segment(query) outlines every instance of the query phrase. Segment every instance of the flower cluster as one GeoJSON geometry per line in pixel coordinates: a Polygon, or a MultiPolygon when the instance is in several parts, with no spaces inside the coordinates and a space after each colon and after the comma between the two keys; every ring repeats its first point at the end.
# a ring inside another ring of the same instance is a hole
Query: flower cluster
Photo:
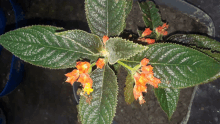
{"type": "Polygon", "coordinates": [[[141,68],[140,73],[138,72],[135,73],[133,77],[134,77],[135,81],[135,85],[133,89],[134,98],[137,100],[138,99],[139,99],[139,103],[141,104],[145,103],[145,101],[143,97],[142,92],[147,92],[147,87],[146,85],[147,83],[153,86],[155,87],[153,88],[158,88],[158,84],[161,83],[160,79],[157,78],[153,76],[153,67],[151,65],[147,65],[149,62],[149,60],[145,58],[141,61],[141,68]]]}
{"type": "MultiPolygon", "coordinates": [[[[92,86],[93,84],[93,80],[91,79],[89,74],[88,74],[90,67],[90,63],[88,62],[82,62],[80,61],[76,63],[76,68],[78,69],[75,69],[71,72],[64,75],[68,78],[67,79],[65,82],[69,82],[72,86],[75,81],[76,83],[76,81],[81,83],[84,89],[84,95],[86,91],[89,96],[91,92],[93,92],[92,86]]],[[[105,63],[105,60],[101,58],[99,58],[96,63],[97,68],[98,68],[102,69],[105,63]]]]}
{"type": "MultiPolygon", "coordinates": [[[[144,32],[142,33],[142,37],[144,37],[149,35],[153,32],[149,29],[151,28],[146,28],[144,32]]],[[[155,43],[155,39],[145,38],[147,39],[143,38],[141,40],[148,43],[148,44],[152,44],[155,43]]]]}
{"type": "Polygon", "coordinates": [[[103,39],[103,43],[104,49],[103,48],[101,52],[100,50],[101,55],[104,56],[108,56],[109,55],[108,50],[107,52],[105,47],[106,43],[109,39],[109,37],[105,35],[104,35],[102,39],[103,39]]]}
{"type": "MultiPolygon", "coordinates": [[[[148,42],[146,43],[151,44],[155,43],[155,39],[147,38],[143,38],[152,34],[152,30],[151,32],[150,28],[146,28],[144,32],[142,34],[141,38],[139,40],[143,42],[148,42]]],[[[155,30],[157,37],[156,39],[161,36],[163,35],[167,35],[168,33],[166,30],[168,29],[169,25],[168,26],[165,22],[162,26],[158,26],[155,30]]]]}
{"type": "Polygon", "coordinates": [[[88,72],[90,68],[90,63],[88,62],[82,62],[80,61],[76,63],[76,68],[78,69],[75,69],[71,72],[64,75],[67,77],[66,83],[67,82],[69,82],[72,86],[75,81],[76,83],[76,81],[81,83],[84,89],[84,95],[86,91],[89,96],[91,92],[93,92],[92,86],[93,82],[88,73],[88,72]]]}
{"type": "Polygon", "coordinates": [[[109,37],[105,35],[103,37],[103,41],[104,44],[105,46],[106,42],[109,38],[109,37]]]}
{"type": "Polygon", "coordinates": [[[155,29],[157,34],[163,35],[167,35],[168,33],[166,30],[168,29],[169,25],[168,26],[165,22],[162,26],[159,26],[155,29]]]}
{"type": "Polygon", "coordinates": [[[97,68],[98,68],[102,69],[105,64],[105,60],[101,58],[99,58],[96,63],[97,68]]]}

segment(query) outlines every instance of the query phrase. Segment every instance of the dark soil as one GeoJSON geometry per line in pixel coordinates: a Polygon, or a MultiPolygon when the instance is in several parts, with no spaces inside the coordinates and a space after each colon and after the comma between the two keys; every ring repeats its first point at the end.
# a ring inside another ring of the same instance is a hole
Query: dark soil
{"type": "MultiPolygon", "coordinates": [[[[65,78],[64,74],[72,70],[71,69],[55,70],[46,69],[25,63],[25,71],[23,80],[19,86],[10,94],[1,98],[0,99],[0,107],[2,107],[6,115],[8,124],[37,124],[41,123],[48,124],[54,123],[55,124],[68,124],[77,123],[77,114],[76,103],[73,96],[72,87],[70,84],[65,83],[65,78]]],[[[57,26],[61,26],[67,29],[73,29],[78,28],[89,32],[88,24],[87,26],[84,10],[84,1],[78,0],[71,1],[69,0],[49,0],[45,1],[41,0],[20,0],[19,2],[25,12],[26,18],[28,22],[28,25],[37,24],[44,24],[57,26]]],[[[120,124],[147,124],[145,123],[154,124],[168,124],[169,122],[166,115],[160,107],[154,94],[151,86],[148,87],[148,93],[145,94],[146,104],[140,106],[137,101],[128,106],[124,100],[123,92],[126,74],[127,74],[125,70],[122,67],[118,75],[119,87],[118,103],[116,115],[114,121],[120,124]]],[[[162,15],[162,19],[166,21],[169,25],[168,31],[169,35],[175,33],[190,32],[206,34],[207,29],[203,25],[183,14],[175,10],[162,6],[158,6],[162,15]]],[[[180,123],[186,115],[188,106],[190,101],[193,88],[189,88],[181,90],[180,97],[177,108],[170,122],[172,124],[180,123]]],[[[126,30],[130,30],[131,32],[136,33],[138,27],[144,28],[144,24],[142,20],[142,15],[136,2],[134,4],[133,9],[129,15],[127,22],[127,26],[126,30]]],[[[7,13],[8,23],[7,21],[8,30],[14,25],[13,17],[13,12],[10,7],[4,6],[2,3],[8,3],[8,0],[1,0],[1,5],[7,13]]],[[[2,68],[0,77],[8,76],[8,68],[2,68]]],[[[3,59],[1,59],[1,66],[7,67],[9,64],[4,64],[3,59]]],[[[3,83],[7,78],[2,78],[3,83]]],[[[6,58],[2,54],[0,58],[6,58]]],[[[5,55],[7,57],[12,55],[5,55]]],[[[7,61],[9,61],[10,57],[7,61]]]]}

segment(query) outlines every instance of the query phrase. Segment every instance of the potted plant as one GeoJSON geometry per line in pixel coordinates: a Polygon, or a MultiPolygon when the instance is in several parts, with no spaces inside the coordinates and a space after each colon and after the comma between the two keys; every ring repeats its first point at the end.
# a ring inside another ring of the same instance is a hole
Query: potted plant
{"type": "Polygon", "coordinates": [[[218,51],[218,42],[207,37],[198,35],[191,35],[171,36],[169,39],[175,38],[188,37],[193,45],[199,44],[200,46],[192,48],[181,45],[164,42],[163,36],[167,34],[168,24],[162,22],[157,9],[153,2],[139,3],[144,15],[143,17],[146,25],[146,29],[139,32],[140,36],[135,40],[143,45],[138,44],[128,40],[117,37],[122,32],[125,27],[125,19],[130,11],[132,3],[132,1],[106,1],[98,2],[94,0],[87,0],[85,4],[87,19],[92,33],[88,33],[80,30],[73,30],[61,32],[55,32],[58,30],[62,30],[62,28],[47,26],[31,26],[6,33],[0,37],[0,41],[3,46],[17,56],[26,61],[32,64],[49,68],[60,69],[64,68],[77,67],[74,70],[66,74],[67,78],[66,82],[72,83],[81,81],[82,87],[79,109],[79,117],[82,123],[111,123],[116,111],[118,89],[116,77],[110,65],[113,65],[117,63],[126,68],[128,75],[126,78],[125,99],[126,103],[131,103],[134,99],[139,100],[140,104],[144,104],[144,100],[142,92],[146,92],[146,84],[150,84],[154,87],[154,91],[162,108],[167,114],[170,119],[177,105],[179,93],[181,88],[189,87],[208,82],[212,79],[219,77],[219,60],[214,56],[212,52],[201,49],[201,47],[207,48],[218,51]],[[209,42],[207,46],[203,45],[204,40],[209,42]],[[92,67],[98,67],[94,71],[92,67]]]}

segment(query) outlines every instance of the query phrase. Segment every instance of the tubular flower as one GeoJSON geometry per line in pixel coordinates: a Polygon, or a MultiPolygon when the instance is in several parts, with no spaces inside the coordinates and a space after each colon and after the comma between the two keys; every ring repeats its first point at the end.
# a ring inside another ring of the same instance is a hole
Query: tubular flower
{"type": "Polygon", "coordinates": [[[78,69],[75,69],[71,72],[64,75],[67,77],[66,83],[67,82],[69,82],[72,86],[73,84],[73,83],[77,81],[81,83],[84,89],[84,94],[86,91],[88,95],[92,92],[93,92],[92,86],[93,84],[93,80],[91,79],[89,74],[88,73],[90,67],[90,63],[86,62],[80,62],[80,61],[76,63],[76,68],[78,69]]]}
{"type": "Polygon", "coordinates": [[[90,67],[90,63],[88,62],[80,62],[80,61],[76,63],[76,67],[79,71],[80,74],[84,73],[88,73],[90,67]]]}
{"type": "Polygon", "coordinates": [[[153,32],[149,29],[151,28],[146,28],[144,32],[142,33],[142,37],[144,37],[151,34],[153,32]]]}
{"type": "Polygon", "coordinates": [[[141,60],[141,66],[145,66],[149,63],[149,59],[145,58],[141,60]]]}
{"type": "Polygon", "coordinates": [[[136,72],[133,76],[135,81],[135,85],[133,91],[134,97],[136,100],[139,99],[139,103],[141,104],[145,103],[145,101],[143,97],[142,92],[147,92],[147,88],[146,85],[147,83],[153,86],[155,87],[153,88],[158,88],[158,84],[161,83],[160,79],[159,79],[155,77],[154,78],[153,67],[151,65],[147,65],[149,62],[149,60],[145,58],[141,60],[141,66],[142,66],[140,71],[141,71],[140,73],[136,72]]]}
{"type": "Polygon", "coordinates": [[[101,58],[99,58],[96,63],[97,68],[98,68],[102,69],[105,64],[105,60],[101,58]]]}
{"type": "Polygon", "coordinates": [[[168,29],[169,25],[168,26],[165,22],[162,26],[158,26],[156,29],[156,32],[162,35],[167,35],[169,33],[165,30],[168,29]]]}
{"type": "Polygon", "coordinates": [[[91,86],[90,87],[90,83],[86,83],[84,89],[84,95],[86,91],[89,96],[92,91],[93,93],[93,90],[91,86]]]}
{"type": "Polygon", "coordinates": [[[142,92],[138,90],[139,88],[135,85],[133,89],[134,98],[137,100],[141,95],[142,97],[142,92]]]}
{"type": "Polygon", "coordinates": [[[74,82],[78,79],[79,75],[79,70],[75,69],[71,72],[64,75],[68,78],[67,79],[65,82],[69,82],[72,86],[74,82]]]}
{"type": "Polygon", "coordinates": [[[146,102],[143,97],[143,95],[139,97],[139,104],[142,104],[146,102]]]}
{"type": "Polygon", "coordinates": [[[78,82],[82,83],[82,84],[84,88],[87,83],[89,83],[92,87],[93,82],[89,75],[90,74],[85,73],[81,73],[83,74],[80,74],[80,76],[78,80],[78,82]]]}
{"type": "Polygon", "coordinates": [[[153,67],[150,65],[146,66],[142,66],[141,69],[143,73],[150,73],[148,72],[153,73],[153,67]]]}
{"type": "Polygon", "coordinates": [[[103,43],[106,44],[106,41],[110,38],[108,36],[104,35],[103,38],[103,43]]]}
{"type": "Polygon", "coordinates": [[[144,41],[147,42],[149,44],[154,44],[155,43],[155,39],[152,39],[148,38],[144,41]]]}

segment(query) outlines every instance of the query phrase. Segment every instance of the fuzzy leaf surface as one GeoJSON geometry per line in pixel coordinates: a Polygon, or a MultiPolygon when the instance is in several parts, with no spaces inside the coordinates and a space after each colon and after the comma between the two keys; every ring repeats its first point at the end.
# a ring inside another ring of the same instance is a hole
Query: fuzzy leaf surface
{"type": "Polygon", "coordinates": [[[91,77],[93,81],[93,87],[94,91],[91,94],[92,99],[90,103],[90,104],[86,102],[86,98],[83,96],[81,96],[78,109],[79,109],[79,114],[82,124],[111,124],[115,115],[117,102],[118,87],[117,82],[116,76],[111,68],[107,65],[103,68],[105,69],[96,69],[93,73],[92,71],[91,77]]]}
{"type": "Polygon", "coordinates": [[[180,89],[164,88],[156,88],[155,87],[154,92],[161,107],[167,115],[170,120],[172,116],[176,109],[177,105],[179,99],[180,89]]]}
{"type": "MultiPolygon", "coordinates": [[[[82,32],[84,37],[83,38],[79,37],[80,40],[75,41],[55,35],[55,31],[57,30],[61,30],[63,28],[61,28],[50,26],[34,25],[36,26],[31,26],[22,28],[12,31],[0,36],[0,44],[5,48],[21,59],[34,65],[40,66],[43,67],[56,69],[69,68],[74,67],[77,60],[81,58],[86,58],[92,60],[90,61],[94,61],[99,57],[98,54],[99,54],[97,50],[90,50],[83,44],[80,43],[83,42],[81,41],[90,43],[90,40],[85,39],[88,37],[93,37],[95,41],[92,42],[100,42],[96,37],[98,36],[92,35],[88,33],[81,31],[79,32],[82,32]]],[[[91,47],[99,49],[99,46],[92,44],[91,43],[91,47]]]]}
{"type": "Polygon", "coordinates": [[[101,39],[97,36],[93,34],[91,34],[81,30],[70,30],[68,31],[67,31],[56,33],[55,34],[62,37],[67,38],[78,43],[82,46],[86,48],[89,51],[95,53],[100,53],[98,52],[102,50],[102,45],[103,47],[101,39]]]}
{"type": "Polygon", "coordinates": [[[195,48],[196,49],[199,51],[200,51],[210,56],[211,57],[212,57],[219,62],[220,62],[220,53],[214,52],[213,52],[210,50],[203,49],[195,48]]]}
{"type": "Polygon", "coordinates": [[[148,2],[143,2],[139,3],[140,8],[143,13],[143,19],[145,23],[146,27],[150,27],[152,30],[159,26],[163,24],[162,20],[161,22],[161,17],[159,13],[159,9],[155,7],[157,6],[151,1],[146,1],[148,2]]]}
{"type": "Polygon", "coordinates": [[[126,1],[124,0],[86,0],[85,3],[86,15],[87,19],[91,32],[101,37],[103,37],[103,35],[111,36],[115,36],[120,34],[123,30],[125,23],[125,9],[126,1]]]}
{"type": "Polygon", "coordinates": [[[217,51],[220,52],[220,42],[210,38],[209,37],[195,34],[178,34],[170,36],[167,40],[170,40],[176,42],[187,44],[194,45],[201,48],[207,48],[213,51],[217,51]]]}
{"type": "Polygon", "coordinates": [[[130,74],[132,73],[128,73],[127,77],[126,78],[126,82],[125,83],[126,87],[124,88],[124,92],[125,100],[127,104],[131,104],[134,100],[133,90],[133,86],[135,82],[134,81],[133,75],[130,74]]]}
{"type": "Polygon", "coordinates": [[[166,88],[168,87],[179,88],[184,88],[194,86],[202,83],[206,83],[213,80],[217,79],[220,75],[220,63],[212,58],[206,55],[205,54],[194,49],[179,45],[175,44],[165,43],[157,43],[159,44],[148,45],[148,49],[138,54],[123,62],[127,64],[132,67],[133,67],[140,63],[141,60],[146,57],[150,60],[150,64],[154,67],[153,72],[154,70],[154,76],[161,79],[162,84],[161,82],[158,86],[166,88]]]}
{"type": "Polygon", "coordinates": [[[119,60],[123,59],[127,59],[146,49],[147,47],[131,42],[133,41],[124,40],[126,39],[116,38],[110,38],[106,43],[106,49],[109,53],[109,58],[108,56],[109,62],[110,64],[114,64],[119,60]]]}
{"type": "Polygon", "coordinates": [[[189,47],[191,47],[206,54],[220,62],[220,42],[205,36],[194,34],[178,34],[170,36],[167,40],[170,41],[174,42],[181,43],[188,45],[192,45],[189,47]]]}

